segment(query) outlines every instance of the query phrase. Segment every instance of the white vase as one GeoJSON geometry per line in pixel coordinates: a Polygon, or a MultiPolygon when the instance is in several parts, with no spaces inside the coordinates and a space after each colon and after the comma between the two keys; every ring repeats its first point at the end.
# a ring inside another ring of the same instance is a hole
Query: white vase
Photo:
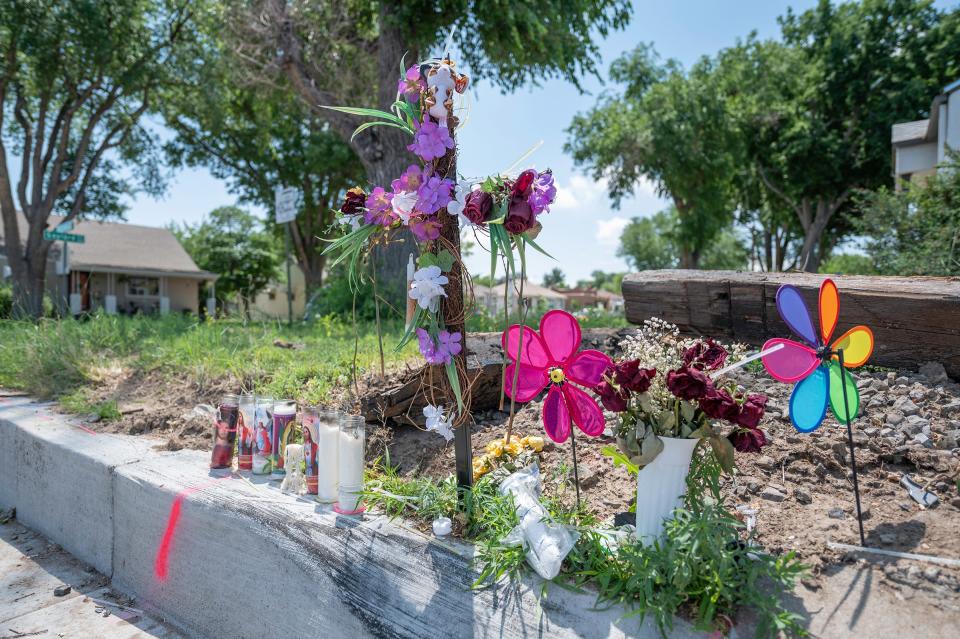
{"type": "Polygon", "coordinates": [[[649,545],[662,536],[665,520],[671,518],[673,510],[682,504],[682,499],[686,491],[686,481],[694,448],[700,439],[694,438],[678,438],[660,437],[665,447],[654,460],[639,471],[637,485],[636,522],[636,531],[638,540],[649,545]]]}

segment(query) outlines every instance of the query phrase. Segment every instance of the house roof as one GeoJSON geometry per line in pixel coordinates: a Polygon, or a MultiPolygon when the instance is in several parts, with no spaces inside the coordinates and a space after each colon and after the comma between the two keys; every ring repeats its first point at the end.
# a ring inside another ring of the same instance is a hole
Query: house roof
{"type": "Polygon", "coordinates": [[[927,140],[927,134],[929,129],[930,119],[921,120],[894,124],[892,128],[891,140],[894,145],[906,145],[920,143],[927,140]]]}
{"type": "MultiPolygon", "coordinates": [[[[204,279],[215,279],[216,275],[199,269],[195,263],[170,230],[163,228],[142,226],[123,223],[83,220],[77,222],[71,232],[85,236],[85,243],[71,243],[69,249],[69,261],[72,269],[102,272],[134,273],[158,276],[166,275],[204,279]]],[[[26,238],[26,221],[20,214],[19,229],[22,241],[26,238]]],[[[61,222],[61,217],[51,216],[47,227],[53,229],[61,222]]],[[[0,224],[0,244],[3,239],[0,224]]]]}
{"type": "MultiPolygon", "coordinates": [[[[550,289],[533,283],[528,280],[524,281],[524,289],[523,291],[524,297],[534,297],[554,299],[566,299],[566,296],[550,289]]],[[[500,283],[490,288],[494,295],[501,296],[504,294],[504,283],[500,283]]],[[[518,287],[512,283],[510,293],[512,296],[518,287]]]]}

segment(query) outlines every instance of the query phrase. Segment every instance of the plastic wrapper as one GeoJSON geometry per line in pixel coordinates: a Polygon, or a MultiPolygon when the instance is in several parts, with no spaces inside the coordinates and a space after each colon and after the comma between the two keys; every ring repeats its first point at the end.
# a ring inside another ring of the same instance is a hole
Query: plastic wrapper
{"type": "Polygon", "coordinates": [[[579,537],[579,533],[570,531],[566,527],[555,522],[540,502],[541,484],[538,466],[534,464],[510,475],[501,483],[500,490],[502,495],[512,494],[520,523],[501,541],[506,546],[522,545],[526,550],[526,561],[543,579],[552,579],[559,574],[563,560],[573,547],[579,537]]]}

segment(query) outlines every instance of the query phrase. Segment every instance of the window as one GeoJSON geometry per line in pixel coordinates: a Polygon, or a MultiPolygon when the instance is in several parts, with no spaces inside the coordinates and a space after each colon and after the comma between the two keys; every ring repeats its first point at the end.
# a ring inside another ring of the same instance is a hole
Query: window
{"type": "Polygon", "coordinates": [[[127,285],[127,295],[133,297],[146,297],[159,295],[159,279],[151,277],[129,277],[127,285]]]}

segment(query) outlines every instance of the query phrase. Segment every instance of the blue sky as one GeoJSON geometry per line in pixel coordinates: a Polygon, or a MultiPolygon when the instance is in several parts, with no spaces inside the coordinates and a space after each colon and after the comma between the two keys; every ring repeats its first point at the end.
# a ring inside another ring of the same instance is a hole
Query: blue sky
{"type": "MultiPolygon", "coordinates": [[[[563,81],[551,81],[506,95],[488,84],[479,83],[470,91],[470,119],[459,135],[459,170],[469,177],[501,172],[541,139],[544,144],[526,161],[539,169],[552,168],[559,186],[558,201],[543,220],[544,229],[537,243],[557,258],[556,262],[535,253],[528,258],[529,278],[539,283],[544,273],[558,265],[571,284],[598,269],[608,271],[626,270],[626,263],[616,255],[620,231],[630,218],[651,215],[665,206],[648,183],[639,185],[637,195],[624,201],[619,211],[612,208],[604,186],[576,172],[569,157],[564,154],[565,130],[575,113],[591,108],[602,85],[590,77],[583,84],[592,94],[579,94],[573,86],[563,81]]],[[[814,1],[737,0],[729,3],[712,0],[672,0],[668,2],[634,1],[634,16],[628,28],[602,41],[599,67],[605,75],[611,61],[642,42],[652,42],[662,58],[677,58],[687,67],[703,55],[710,55],[756,30],[761,37],[776,37],[779,32],[776,18],[790,6],[799,11],[814,5],[814,1]]],[[[174,175],[165,198],[158,201],[142,195],[132,202],[126,217],[130,223],[159,226],[172,222],[195,222],[217,206],[233,203],[237,198],[227,191],[227,185],[204,170],[183,170],[174,175]]],[[[483,274],[489,271],[489,258],[480,248],[467,260],[472,272],[483,274]]]]}

